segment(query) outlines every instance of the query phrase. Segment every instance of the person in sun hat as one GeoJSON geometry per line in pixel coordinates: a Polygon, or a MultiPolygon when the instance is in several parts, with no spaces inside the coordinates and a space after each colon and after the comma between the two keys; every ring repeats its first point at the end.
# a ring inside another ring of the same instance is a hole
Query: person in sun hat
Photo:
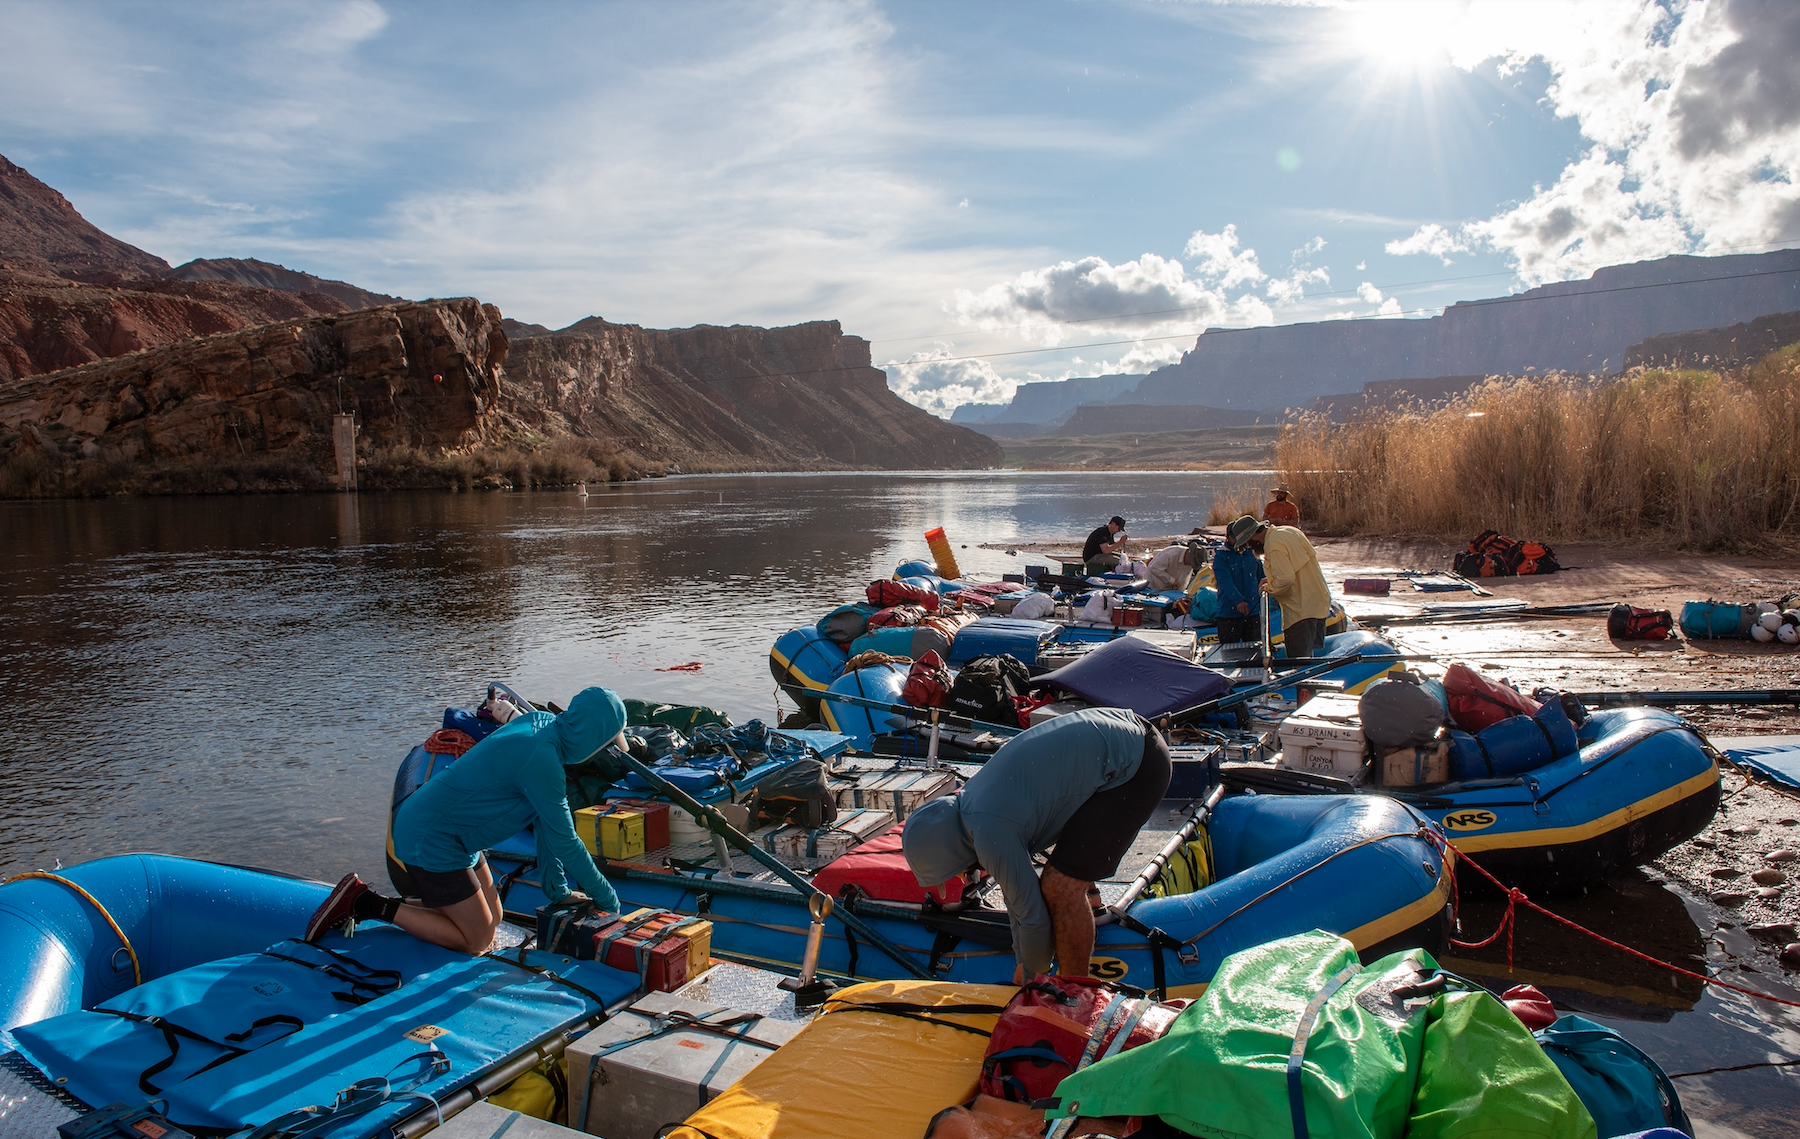
{"type": "Polygon", "coordinates": [[[1260,585],[1261,592],[1269,594],[1281,607],[1285,649],[1288,659],[1317,657],[1323,645],[1325,622],[1330,612],[1330,595],[1313,547],[1300,530],[1286,526],[1274,526],[1245,514],[1231,523],[1226,534],[1234,548],[1252,550],[1263,557],[1265,576],[1260,585]]]}
{"type": "Polygon", "coordinates": [[[1270,493],[1273,497],[1263,508],[1263,520],[1275,525],[1297,526],[1301,515],[1297,505],[1291,498],[1289,488],[1284,482],[1271,489],[1270,493]]]}
{"type": "Polygon", "coordinates": [[[1110,878],[1166,792],[1172,774],[1170,752],[1161,732],[1133,711],[1119,708],[1091,708],[1051,718],[1007,740],[957,793],[925,803],[908,815],[902,835],[903,853],[917,881],[928,889],[981,866],[1001,888],[1010,917],[1017,983],[1052,967],[1065,976],[1088,976],[1095,935],[1093,908],[1099,901],[1096,883],[1110,878]],[[1051,850],[1040,880],[1032,856],[1051,850]]]}
{"type": "Polygon", "coordinates": [[[1197,539],[1175,544],[1160,551],[1148,562],[1145,576],[1150,590],[1184,590],[1195,572],[1205,567],[1208,560],[1207,548],[1203,541],[1197,539]]]}
{"type": "MultiPolygon", "coordinates": [[[[392,825],[393,854],[405,867],[420,893],[417,903],[379,895],[353,873],[345,876],[310,919],[304,936],[309,942],[352,919],[389,921],[432,944],[475,954],[487,951],[502,915],[502,906],[483,852],[530,825],[536,834],[538,870],[545,896],[555,902],[569,896],[568,874],[603,913],[618,911],[617,895],[577,835],[567,797],[564,768],[589,760],[609,742],[617,742],[627,719],[622,700],[611,690],[591,686],[574,696],[564,713],[534,712],[517,717],[481,741],[402,803],[392,825]]],[[[612,778],[624,776],[623,764],[612,778]]]]}

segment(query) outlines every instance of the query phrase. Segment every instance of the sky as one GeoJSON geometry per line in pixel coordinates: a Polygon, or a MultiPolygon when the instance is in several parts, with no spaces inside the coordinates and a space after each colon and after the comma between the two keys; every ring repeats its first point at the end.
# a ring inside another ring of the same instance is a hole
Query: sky
{"type": "Polygon", "coordinates": [[[590,315],[655,327],[835,319],[866,340],[899,394],[941,415],[964,403],[1005,401],[1019,382],[1151,369],[1174,360],[1208,327],[1431,316],[1447,305],[1667,254],[1754,252],[1800,244],[1800,4],[1785,0],[1324,0],[1305,2],[1043,0],[787,3],[168,2],[0,0],[0,152],[63,192],[93,223],[176,264],[197,257],[254,257],[399,296],[478,296],[514,318],[558,328],[590,315]]]}

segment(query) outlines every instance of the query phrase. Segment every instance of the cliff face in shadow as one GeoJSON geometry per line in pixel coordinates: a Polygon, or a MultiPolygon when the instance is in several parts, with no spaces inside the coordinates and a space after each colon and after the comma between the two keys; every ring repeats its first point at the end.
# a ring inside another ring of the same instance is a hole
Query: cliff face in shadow
{"type": "Polygon", "coordinates": [[[884,372],[872,367],[868,341],[845,335],[835,320],[771,329],[743,326],[653,330],[590,318],[559,332],[514,340],[503,383],[514,415],[536,432],[612,440],[621,450],[693,471],[763,469],[965,469],[999,465],[1001,447],[975,432],[948,424],[890,393],[884,372]]]}

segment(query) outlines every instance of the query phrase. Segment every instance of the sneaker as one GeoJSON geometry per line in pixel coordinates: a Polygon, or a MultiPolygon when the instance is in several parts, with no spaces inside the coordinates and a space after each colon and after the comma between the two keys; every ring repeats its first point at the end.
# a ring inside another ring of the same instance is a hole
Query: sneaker
{"type": "Polygon", "coordinates": [[[304,940],[310,942],[340,926],[354,917],[355,904],[361,896],[370,892],[370,888],[354,873],[349,873],[342,878],[324,902],[313,914],[307,925],[304,940]]]}

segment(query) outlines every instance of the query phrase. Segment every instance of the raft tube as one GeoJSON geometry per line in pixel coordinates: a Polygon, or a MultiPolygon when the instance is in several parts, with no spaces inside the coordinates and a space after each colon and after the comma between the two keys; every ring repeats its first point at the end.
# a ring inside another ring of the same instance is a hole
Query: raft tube
{"type": "MultiPolygon", "coordinates": [[[[902,695],[908,669],[893,665],[876,665],[849,673],[832,682],[827,691],[890,704],[905,704],[902,695]]],[[[853,749],[867,751],[872,747],[874,735],[893,730],[890,715],[835,701],[820,701],[822,721],[828,729],[851,737],[853,749]]]]}
{"type": "Polygon", "coordinates": [[[780,689],[799,703],[804,711],[815,718],[819,713],[818,692],[825,690],[840,675],[849,655],[842,646],[827,638],[813,625],[806,625],[791,630],[779,637],[770,650],[770,670],[780,689]]]}
{"type": "Polygon", "coordinates": [[[367,1139],[423,1114],[481,1080],[491,1090],[509,1065],[540,1061],[539,1047],[597,1021],[639,989],[636,974],[542,953],[474,957],[431,946],[384,922],[365,922],[353,940],[334,930],[311,946],[297,939],[330,887],[274,873],[152,854],[128,854],[0,884],[0,1052],[14,1050],[61,1091],[92,1107],[157,1100],[166,1119],[197,1134],[237,1133],[303,1108],[329,1109],[342,1089],[360,1080],[421,1078],[412,1095],[397,1095],[328,1127],[332,1139],[367,1139]],[[421,1024],[443,1029],[431,1042],[441,1059],[418,1065],[421,1024]]]}
{"type": "MultiPolygon", "coordinates": [[[[1642,707],[1595,711],[1579,730],[1580,751],[1520,776],[1443,784],[1416,792],[1386,791],[1389,795],[1411,804],[1436,821],[1456,847],[1509,885],[1565,890],[1600,883],[1627,868],[1648,863],[1706,829],[1718,809],[1721,791],[1718,757],[1696,728],[1670,711],[1642,707]]],[[[1465,889],[1484,879],[1465,870],[1458,881],[1465,889]]]]}
{"type": "MultiPolygon", "coordinates": [[[[1169,996],[1197,995],[1225,957],[1241,949],[1316,928],[1344,935],[1368,961],[1405,946],[1444,952],[1450,929],[1450,892],[1442,854],[1425,833],[1428,825],[1407,805],[1375,796],[1237,796],[1221,801],[1210,829],[1219,880],[1195,893],[1138,901],[1130,914],[1176,939],[1183,948],[1160,951],[1169,996]]],[[[713,954],[781,972],[798,969],[810,923],[804,899],[786,885],[702,877],[611,865],[605,867],[626,909],[647,906],[703,915],[713,922],[713,954]]],[[[846,903],[917,963],[947,981],[1008,984],[1016,966],[1005,911],[982,909],[924,914],[919,906],[862,899],[846,903]]],[[[1155,953],[1143,937],[1115,923],[1100,927],[1090,971],[1096,977],[1146,988],[1156,985],[1155,953]]],[[[846,938],[843,925],[828,920],[818,965],[823,972],[866,980],[906,978],[904,968],[862,939],[846,938]]],[[[543,903],[528,842],[522,835],[487,853],[497,881],[506,883],[505,908],[523,920],[543,903]]]]}

